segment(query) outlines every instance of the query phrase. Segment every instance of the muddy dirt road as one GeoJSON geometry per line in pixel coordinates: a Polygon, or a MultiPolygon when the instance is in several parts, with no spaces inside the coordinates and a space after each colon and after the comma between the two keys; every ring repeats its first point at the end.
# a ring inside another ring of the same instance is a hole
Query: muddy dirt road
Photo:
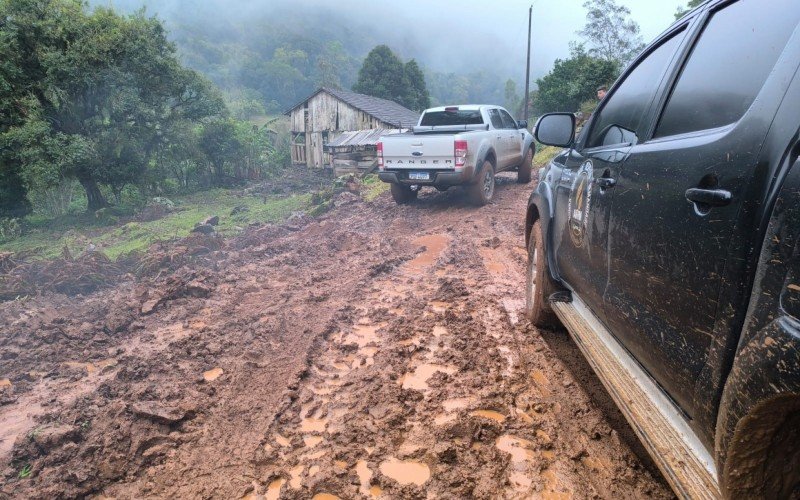
{"type": "Polygon", "coordinates": [[[632,449],[637,442],[563,332],[537,332],[522,318],[524,257],[522,218],[530,186],[518,186],[511,177],[500,178],[494,204],[480,209],[469,206],[460,191],[424,193],[414,205],[397,208],[385,194],[372,204],[352,200],[318,219],[295,219],[284,225],[256,227],[229,242],[198,235],[150,263],[148,278],[125,278],[116,286],[84,297],[50,296],[0,304],[0,457],[3,469],[0,497],[51,498],[91,495],[119,498],[174,497],[249,498],[671,498],[667,484],[632,449]]]}

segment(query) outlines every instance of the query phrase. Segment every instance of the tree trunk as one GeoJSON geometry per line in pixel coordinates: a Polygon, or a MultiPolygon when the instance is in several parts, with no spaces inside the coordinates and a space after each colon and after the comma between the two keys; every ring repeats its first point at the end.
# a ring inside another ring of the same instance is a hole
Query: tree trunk
{"type": "Polygon", "coordinates": [[[108,207],[109,205],[96,183],[95,180],[90,177],[79,177],[79,181],[84,189],[87,197],[87,207],[89,211],[93,212],[102,208],[108,207]]]}

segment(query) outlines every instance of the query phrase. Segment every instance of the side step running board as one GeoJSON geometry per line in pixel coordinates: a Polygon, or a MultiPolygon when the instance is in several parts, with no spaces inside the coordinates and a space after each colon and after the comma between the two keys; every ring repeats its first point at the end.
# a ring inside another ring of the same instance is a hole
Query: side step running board
{"type": "Polygon", "coordinates": [[[624,415],[678,496],[689,499],[717,499],[721,497],[713,460],[708,451],[673,404],[650,377],[636,362],[577,296],[573,295],[573,302],[551,302],[551,306],[565,326],[624,415]]]}

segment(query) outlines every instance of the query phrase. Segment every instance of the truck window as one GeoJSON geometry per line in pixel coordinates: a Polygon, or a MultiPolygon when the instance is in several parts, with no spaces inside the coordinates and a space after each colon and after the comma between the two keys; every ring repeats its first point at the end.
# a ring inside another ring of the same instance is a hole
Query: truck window
{"type": "Polygon", "coordinates": [[[472,125],[479,125],[483,124],[483,119],[479,110],[455,110],[453,111],[440,111],[426,112],[421,121],[420,126],[437,126],[472,125]]]}
{"type": "Polygon", "coordinates": [[[627,76],[625,80],[615,89],[601,109],[597,118],[593,123],[591,133],[586,145],[588,148],[623,143],[637,143],[644,125],[643,120],[661,79],[684,35],[685,31],[681,31],[650,52],[627,76]]]}
{"type": "Polygon", "coordinates": [[[488,110],[490,119],[492,124],[493,128],[500,129],[504,128],[501,116],[498,109],[494,108],[488,110]]]}
{"type": "Polygon", "coordinates": [[[773,0],[767,8],[762,0],[740,0],[716,12],[710,19],[684,67],[661,118],[655,136],[662,137],[710,129],[732,124],[740,119],[751,106],[781,54],[800,20],[800,11],[795,0],[773,0]]]}
{"type": "Polygon", "coordinates": [[[512,118],[510,114],[504,110],[499,110],[503,124],[505,129],[517,129],[516,121],[512,118]]]}

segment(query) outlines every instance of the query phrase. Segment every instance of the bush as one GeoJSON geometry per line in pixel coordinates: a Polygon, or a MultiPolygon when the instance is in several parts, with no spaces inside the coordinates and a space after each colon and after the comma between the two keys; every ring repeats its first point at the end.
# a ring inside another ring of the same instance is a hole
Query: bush
{"type": "Polygon", "coordinates": [[[20,237],[22,233],[22,229],[18,219],[12,218],[0,218],[0,243],[8,242],[16,239],[20,237]]]}

